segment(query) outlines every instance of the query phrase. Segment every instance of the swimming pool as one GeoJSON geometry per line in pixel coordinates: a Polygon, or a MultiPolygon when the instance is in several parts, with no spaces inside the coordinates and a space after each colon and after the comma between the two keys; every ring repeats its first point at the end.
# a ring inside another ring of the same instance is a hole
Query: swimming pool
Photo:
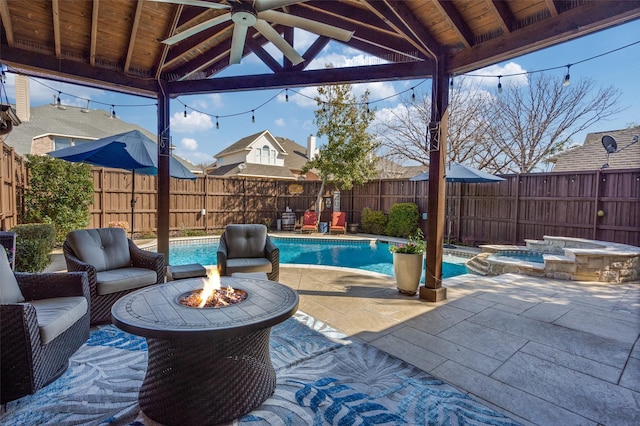
{"type": "MultiPolygon", "coordinates": [[[[272,236],[272,241],[280,248],[280,264],[292,264],[325,265],[353,268],[394,276],[393,270],[392,255],[389,251],[389,244],[380,241],[328,239],[296,238],[272,236]]],[[[187,244],[171,244],[169,253],[171,264],[175,265],[197,263],[204,265],[213,265],[217,264],[216,252],[218,247],[217,241],[208,240],[204,242],[191,242],[187,244]]],[[[465,259],[449,255],[445,255],[443,263],[443,279],[467,273],[465,259]]],[[[424,271],[422,281],[424,283],[424,271]]]]}
{"type": "Polygon", "coordinates": [[[544,264],[543,253],[538,252],[534,252],[522,250],[504,250],[496,253],[492,254],[493,257],[508,260],[514,259],[513,260],[544,264]]]}

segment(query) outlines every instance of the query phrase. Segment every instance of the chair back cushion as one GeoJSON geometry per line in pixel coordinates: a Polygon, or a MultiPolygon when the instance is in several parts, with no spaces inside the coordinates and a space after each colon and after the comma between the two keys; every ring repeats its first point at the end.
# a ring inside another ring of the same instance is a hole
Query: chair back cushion
{"type": "Polygon", "coordinates": [[[305,211],[304,215],[303,224],[304,225],[308,225],[315,226],[317,221],[317,213],[314,211],[305,211]]]}
{"type": "Polygon", "coordinates": [[[96,229],[76,230],[69,233],[66,238],[73,251],[80,260],[94,266],[98,272],[103,271],[127,267],[131,266],[131,261],[128,240],[124,229],[120,228],[98,228],[96,229]]]}
{"type": "Polygon", "coordinates": [[[331,226],[334,227],[345,227],[346,219],[346,212],[333,212],[332,215],[332,219],[331,226]]]}
{"type": "Polygon", "coordinates": [[[7,255],[4,246],[0,245],[0,303],[23,303],[25,300],[9,263],[7,255]]]}
{"type": "Polygon", "coordinates": [[[256,258],[265,256],[264,252],[266,243],[267,233],[267,227],[261,224],[232,224],[225,227],[225,237],[229,259],[236,258],[256,258]]]}

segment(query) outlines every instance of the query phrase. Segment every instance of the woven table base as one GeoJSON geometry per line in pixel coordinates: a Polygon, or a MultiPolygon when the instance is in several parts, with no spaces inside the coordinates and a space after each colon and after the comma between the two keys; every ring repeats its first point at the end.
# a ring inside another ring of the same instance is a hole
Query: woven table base
{"type": "Polygon", "coordinates": [[[147,372],[139,394],[139,403],[144,414],[154,421],[167,425],[211,425],[236,419],[250,412],[272,395],[275,389],[276,377],[269,353],[270,327],[254,332],[225,339],[171,340],[147,338],[149,355],[147,372]]]}

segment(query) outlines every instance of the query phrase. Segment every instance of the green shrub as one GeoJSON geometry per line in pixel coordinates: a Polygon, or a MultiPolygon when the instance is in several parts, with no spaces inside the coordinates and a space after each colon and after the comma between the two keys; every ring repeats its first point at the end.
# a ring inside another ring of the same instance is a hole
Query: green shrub
{"type": "Polygon", "coordinates": [[[51,251],[54,249],[56,233],[55,228],[52,224],[25,224],[15,226],[12,230],[16,235],[15,271],[24,272],[42,272],[51,262],[51,251]]]}
{"type": "Polygon", "coordinates": [[[387,223],[387,216],[381,211],[375,211],[367,207],[363,209],[361,219],[361,232],[379,235],[384,235],[384,231],[387,223]]]}
{"type": "Polygon", "coordinates": [[[397,203],[392,206],[389,213],[389,218],[385,230],[386,235],[405,238],[414,233],[418,227],[419,221],[419,213],[418,206],[413,203],[397,203]]]}
{"type": "Polygon", "coordinates": [[[25,222],[32,223],[49,223],[55,226],[56,242],[63,242],[67,233],[75,229],[84,229],[89,224],[90,212],[89,207],[93,203],[94,189],[91,173],[91,166],[87,164],[69,162],[47,156],[27,155],[29,171],[29,187],[25,194],[26,215],[25,222]]]}

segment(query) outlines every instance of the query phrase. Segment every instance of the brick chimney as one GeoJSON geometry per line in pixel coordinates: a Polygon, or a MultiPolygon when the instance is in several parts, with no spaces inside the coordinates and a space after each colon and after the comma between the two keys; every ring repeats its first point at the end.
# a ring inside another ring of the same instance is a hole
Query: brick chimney
{"type": "Polygon", "coordinates": [[[17,115],[22,122],[26,122],[30,121],[30,100],[29,81],[27,76],[21,75],[16,75],[15,78],[16,102],[16,111],[17,115]]]}

